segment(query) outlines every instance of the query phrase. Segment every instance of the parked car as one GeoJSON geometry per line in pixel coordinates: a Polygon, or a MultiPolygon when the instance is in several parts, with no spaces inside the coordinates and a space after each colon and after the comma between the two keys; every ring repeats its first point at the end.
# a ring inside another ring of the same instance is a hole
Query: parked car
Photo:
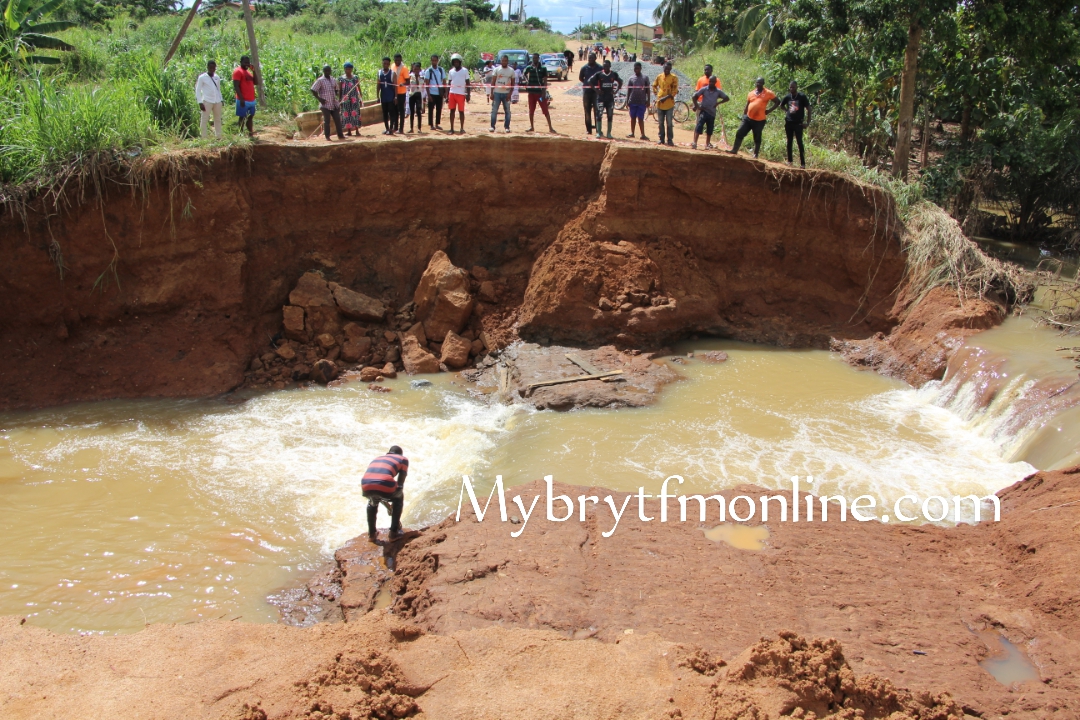
{"type": "Polygon", "coordinates": [[[547,71],[547,75],[550,80],[557,80],[559,81],[566,80],[568,76],[568,66],[566,60],[560,56],[555,56],[541,62],[547,71]]]}
{"type": "Polygon", "coordinates": [[[528,51],[523,49],[504,49],[497,52],[495,60],[496,65],[501,64],[502,58],[507,55],[511,68],[516,62],[518,68],[524,68],[529,62],[530,55],[528,51]]]}

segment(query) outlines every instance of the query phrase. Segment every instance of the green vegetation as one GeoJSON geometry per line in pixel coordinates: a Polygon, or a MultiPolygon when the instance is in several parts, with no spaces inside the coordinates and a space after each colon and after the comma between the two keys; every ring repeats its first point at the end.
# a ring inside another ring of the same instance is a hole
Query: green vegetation
{"type": "MultiPolygon", "coordinates": [[[[124,164],[128,158],[163,149],[198,145],[198,114],[193,83],[209,58],[217,61],[224,88],[230,88],[229,74],[241,55],[249,51],[241,12],[224,7],[199,14],[167,67],[160,63],[183,21],[183,14],[171,14],[168,3],[88,5],[68,2],[53,13],[67,19],[47,23],[47,31],[76,22],[81,25],[61,32],[64,47],[54,46],[53,63],[36,69],[26,62],[0,62],[0,185],[0,199],[24,193],[34,186],[51,185],[90,164],[124,164]]],[[[285,3],[271,3],[255,23],[267,103],[256,116],[260,125],[284,123],[297,113],[318,107],[308,89],[326,62],[340,73],[345,60],[354,62],[366,98],[374,97],[375,77],[381,57],[399,52],[409,61],[420,60],[426,65],[429,54],[461,53],[470,67],[478,64],[481,53],[514,46],[546,51],[563,48],[561,36],[494,21],[498,13],[488,3],[466,0],[469,27],[465,30],[461,4],[446,6],[428,0],[381,4],[375,0],[338,0],[333,5],[312,3],[293,15],[285,3]]],[[[8,0],[25,14],[29,0],[8,0]]],[[[227,134],[226,143],[243,143],[241,136],[227,134]]],[[[224,114],[226,122],[234,122],[228,106],[224,114]]]]}
{"type": "Polygon", "coordinates": [[[863,165],[907,177],[909,164],[927,196],[949,210],[970,233],[991,224],[993,230],[1026,241],[1080,238],[1080,107],[1074,99],[1080,95],[1080,9],[1075,0],[1048,0],[1036,4],[1019,0],[834,0],[827,3],[802,0],[666,0],[656,10],[667,32],[696,53],[709,55],[717,45],[759,56],[771,88],[780,93],[795,78],[814,101],[816,118],[809,131],[817,146],[838,149],[858,158],[863,165]]]}

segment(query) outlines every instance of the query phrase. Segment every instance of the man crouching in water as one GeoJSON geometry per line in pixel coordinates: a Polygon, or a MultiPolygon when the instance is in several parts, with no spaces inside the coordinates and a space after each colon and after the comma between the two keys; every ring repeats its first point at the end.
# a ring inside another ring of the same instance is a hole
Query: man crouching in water
{"type": "Polygon", "coordinates": [[[387,501],[391,502],[391,524],[389,534],[390,541],[402,536],[400,521],[403,505],[403,485],[407,475],[409,463],[401,448],[397,445],[390,447],[388,453],[374,459],[369,465],[362,479],[362,492],[364,497],[368,499],[367,514],[368,534],[369,542],[377,543],[376,521],[380,502],[387,501]]]}

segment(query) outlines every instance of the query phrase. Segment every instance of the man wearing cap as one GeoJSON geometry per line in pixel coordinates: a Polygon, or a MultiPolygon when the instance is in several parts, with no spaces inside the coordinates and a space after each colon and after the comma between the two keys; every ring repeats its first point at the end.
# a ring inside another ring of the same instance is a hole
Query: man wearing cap
{"type": "Polygon", "coordinates": [[[469,71],[462,66],[462,57],[456,53],[451,56],[452,69],[448,72],[448,105],[450,112],[450,133],[454,134],[455,111],[460,112],[461,122],[460,134],[464,134],[465,106],[471,95],[471,90],[469,78],[469,71]]]}
{"type": "Polygon", "coordinates": [[[374,459],[369,465],[361,480],[362,494],[368,499],[367,514],[368,538],[371,543],[377,543],[377,534],[376,523],[379,505],[383,503],[390,503],[391,523],[389,533],[390,540],[395,540],[402,535],[400,521],[403,505],[403,485],[408,473],[409,462],[398,445],[390,446],[388,453],[374,459]]]}
{"type": "Polygon", "coordinates": [[[310,89],[314,97],[318,100],[323,116],[323,124],[325,139],[330,142],[330,122],[333,121],[338,138],[343,140],[344,136],[342,130],[337,89],[337,85],[331,77],[332,67],[324,64],[322,77],[318,78],[310,89]]]}

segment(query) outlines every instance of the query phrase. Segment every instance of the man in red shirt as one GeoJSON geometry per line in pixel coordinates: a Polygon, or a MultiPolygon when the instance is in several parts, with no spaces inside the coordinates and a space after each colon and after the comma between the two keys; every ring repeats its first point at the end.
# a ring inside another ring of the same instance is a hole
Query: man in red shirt
{"type": "Polygon", "coordinates": [[[242,132],[246,123],[249,136],[253,137],[253,118],[256,108],[256,96],[255,92],[256,78],[255,73],[250,64],[250,58],[243,55],[240,59],[240,65],[233,72],[232,78],[236,103],[236,114],[238,118],[239,128],[242,132]]]}
{"type": "Polygon", "coordinates": [[[727,152],[733,154],[737,153],[745,136],[752,131],[754,140],[754,159],[758,158],[760,149],[762,132],[765,126],[767,115],[776,107],[768,108],[769,102],[777,97],[772,91],[764,87],[764,79],[760,77],[755,80],[755,89],[748,94],[743,121],[737,132],[733,148],[727,152]]]}
{"type": "Polygon", "coordinates": [[[377,542],[377,534],[376,523],[379,503],[390,503],[391,524],[389,533],[390,541],[402,535],[400,521],[403,505],[403,485],[407,475],[409,463],[401,448],[395,445],[390,448],[388,453],[374,459],[369,465],[361,481],[363,496],[368,499],[367,513],[368,535],[369,541],[373,543],[377,542]]]}

